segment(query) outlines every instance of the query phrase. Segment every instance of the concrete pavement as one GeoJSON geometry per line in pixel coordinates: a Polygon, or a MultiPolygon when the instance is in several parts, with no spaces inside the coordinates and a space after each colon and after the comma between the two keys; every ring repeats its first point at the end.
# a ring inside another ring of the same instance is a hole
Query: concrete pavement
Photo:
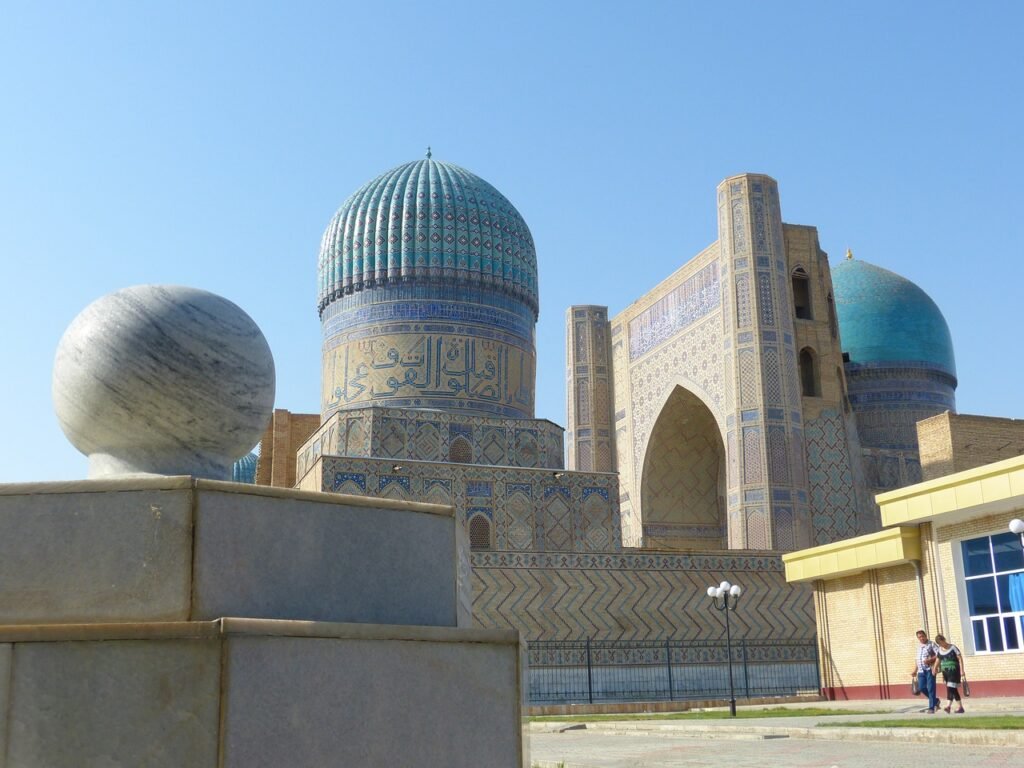
{"type": "Polygon", "coordinates": [[[937,766],[944,768],[1020,768],[1022,755],[1020,747],[931,744],[897,742],[882,744],[875,742],[815,741],[793,738],[713,741],[681,737],[653,737],[649,735],[565,733],[561,734],[534,734],[531,740],[532,765],[538,768],[685,768],[726,766],[730,768],[919,768],[937,766]]]}
{"type": "MultiPolygon", "coordinates": [[[[908,765],[917,768],[933,759],[943,765],[968,767],[1024,765],[1024,731],[966,730],[951,728],[842,728],[818,727],[818,723],[896,719],[954,721],[957,715],[920,713],[922,700],[907,699],[886,701],[820,702],[780,705],[787,708],[814,706],[840,710],[859,710],[854,714],[814,717],[702,720],[663,720],[595,721],[587,723],[532,722],[530,741],[533,764],[542,768],[553,768],[564,762],[565,768],[659,768],[663,766],[727,765],[737,768],[771,765],[831,768],[908,765]],[[869,714],[873,710],[885,710],[880,714],[869,714]]],[[[966,700],[968,715],[1024,714],[1024,701],[1015,697],[966,700]]]]}

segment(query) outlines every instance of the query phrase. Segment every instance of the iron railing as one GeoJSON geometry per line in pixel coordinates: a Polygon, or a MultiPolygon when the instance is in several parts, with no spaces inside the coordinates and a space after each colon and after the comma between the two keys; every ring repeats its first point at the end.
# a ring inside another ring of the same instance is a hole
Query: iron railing
{"type": "MultiPolygon", "coordinates": [[[[729,699],[729,690],[727,649],[725,641],[532,641],[527,644],[529,704],[655,701],[662,700],[729,699]]],[[[821,690],[816,642],[737,640],[731,644],[736,698],[791,695],[821,690]]]]}

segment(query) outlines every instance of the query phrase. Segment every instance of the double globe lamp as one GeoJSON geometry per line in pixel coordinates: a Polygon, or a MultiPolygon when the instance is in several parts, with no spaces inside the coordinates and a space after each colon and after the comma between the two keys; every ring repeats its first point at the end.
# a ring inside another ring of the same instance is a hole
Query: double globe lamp
{"type": "Polygon", "coordinates": [[[730,700],[730,715],[736,717],[736,704],[733,673],[731,639],[731,632],[729,615],[731,610],[735,610],[736,603],[743,592],[742,587],[723,580],[719,585],[708,587],[707,594],[713,601],[714,608],[725,613],[730,700]]]}
{"type": "Polygon", "coordinates": [[[1021,538],[1021,544],[1024,548],[1024,520],[1018,519],[1012,519],[1009,524],[1009,530],[1013,533],[1019,535],[1021,538]]]}

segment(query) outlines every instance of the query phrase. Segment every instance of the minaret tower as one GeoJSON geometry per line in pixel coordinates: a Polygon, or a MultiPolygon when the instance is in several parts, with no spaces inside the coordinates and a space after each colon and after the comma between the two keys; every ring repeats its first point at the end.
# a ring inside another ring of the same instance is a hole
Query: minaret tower
{"type": "Polygon", "coordinates": [[[727,449],[727,533],[729,549],[794,549],[810,545],[809,497],[793,318],[777,183],[766,175],[744,174],[726,179],[718,187],[719,234],[727,392],[726,413],[727,449]]]}
{"type": "Polygon", "coordinates": [[[566,316],[567,342],[567,469],[590,472],[616,472],[612,412],[612,388],[610,338],[607,307],[590,305],[569,307],[566,316]]]}

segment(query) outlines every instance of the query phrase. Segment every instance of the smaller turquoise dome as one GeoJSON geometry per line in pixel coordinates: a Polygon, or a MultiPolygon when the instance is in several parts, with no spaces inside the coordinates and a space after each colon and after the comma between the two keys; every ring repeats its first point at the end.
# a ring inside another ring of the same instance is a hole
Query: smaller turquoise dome
{"type": "Polygon", "coordinates": [[[236,482],[254,484],[255,480],[258,458],[258,454],[251,452],[236,461],[233,466],[232,475],[232,480],[236,482]]]}
{"type": "Polygon", "coordinates": [[[839,325],[843,351],[849,354],[850,362],[857,364],[875,364],[884,362],[930,364],[955,378],[956,374],[953,347],[949,328],[938,306],[921,288],[897,274],[858,259],[848,258],[831,268],[835,304],[839,325]]]}

